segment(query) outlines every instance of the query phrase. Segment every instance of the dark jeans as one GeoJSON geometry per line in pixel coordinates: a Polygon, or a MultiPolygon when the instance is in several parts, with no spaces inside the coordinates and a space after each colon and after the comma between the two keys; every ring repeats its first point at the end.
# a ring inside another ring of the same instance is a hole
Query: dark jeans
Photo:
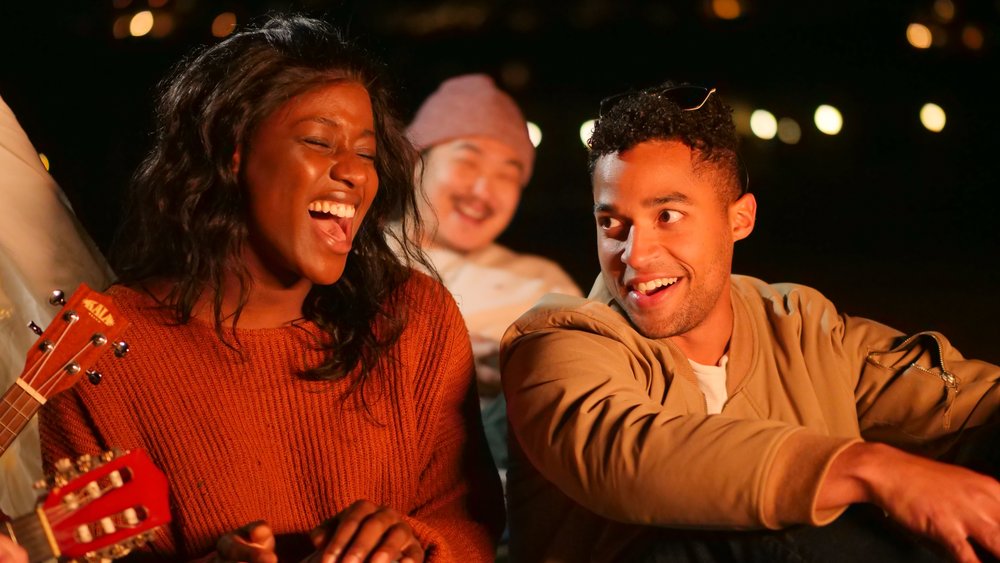
{"type": "MultiPolygon", "coordinates": [[[[924,540],[914,536],[885,517],[881,510],[871,505],[854,505],[834,522],[824,527],[795,527],[777,531],[748,531],[744,532],[665,529],[654,532],[631,548],[620,560],[632,563],[818,563],[873,562],[939,563],[951,560],[944,553],[924,540]]],[[[1000,423],[994,423],[966,433],[960,443],[945,457],[948,461],[1000,478],[1000,423]]],[[[984,563],[999,561],[977,546],[977,552],[984,563]]]]}

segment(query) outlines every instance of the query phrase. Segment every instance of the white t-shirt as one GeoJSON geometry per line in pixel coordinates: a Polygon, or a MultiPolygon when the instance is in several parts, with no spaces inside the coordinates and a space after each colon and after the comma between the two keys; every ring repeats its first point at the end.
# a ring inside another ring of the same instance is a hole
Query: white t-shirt
{"type": "Polygon", "coordinates": [[[569,276],[553,261],[534,255],[517,253],[501,245],[494,243],[483,249],[466,254],[461,254],[448,249],[436,247],[426,249],[426,253],[455,299],[471,333],[498,343],[508,327],[547,293],[560,293],[579,297],[582,293],[569,276]]]}
{"type": "Polygon", "coordinates": [[[708,414],[719,414],[728,399],[728,394],[726,385],[727,375],[726,368],[728,361],[728,356],[724,354],[718,365],[712,366],[700,364],[692,360],[688,359],[696,377],[700,389],[705,396],[708,414]]]}

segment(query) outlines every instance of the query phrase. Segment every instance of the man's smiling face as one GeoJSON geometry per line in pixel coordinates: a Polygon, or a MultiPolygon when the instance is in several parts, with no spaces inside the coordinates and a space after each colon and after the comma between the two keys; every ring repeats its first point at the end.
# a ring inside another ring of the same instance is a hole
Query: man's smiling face
{"type": "Polygon", "coordinates": [[[731,312],[729,286],[734,242],[748,235],[752,229],[755,204],[750,194],[731,202],[726,190],[718,189],[722,173],[713,163],[700,160],[698,155],[680,141],[645,141],[621,153],[603,155],[594,165],[593,188],[599,259],[605,284],[637,329],[648,338],[664,338],[717,328],[721,330],[731,312]]]}

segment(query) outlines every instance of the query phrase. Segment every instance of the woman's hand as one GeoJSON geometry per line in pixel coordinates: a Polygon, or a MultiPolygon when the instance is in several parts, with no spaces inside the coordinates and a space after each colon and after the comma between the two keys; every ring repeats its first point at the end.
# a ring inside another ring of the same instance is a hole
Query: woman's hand
{"type": "Polygon", "coordinates": [[[18,545],[12,540],[6,536],[0,534],[0,563],[28,563],[28,559],[26,551],[18,545]]]}
{"type": "Polygon", "coordinates": [[[265,521],[255,521],[223,536],[218,540],[215,552],[193,563],[278,563],[278,558],[275,552],[275,538],[272,530],[265,521]]]}
{"type": "Polygon", "coordinates": [[[397,512],[387,507],[379,506],[367,500],[359,500],[354,503],[330,520],[313,530],[310,535],[317,552],[302,563],[390,563],[396,561],[403,563],[422,563],[424,559],[424,550],[412,529],[397,512]]]}

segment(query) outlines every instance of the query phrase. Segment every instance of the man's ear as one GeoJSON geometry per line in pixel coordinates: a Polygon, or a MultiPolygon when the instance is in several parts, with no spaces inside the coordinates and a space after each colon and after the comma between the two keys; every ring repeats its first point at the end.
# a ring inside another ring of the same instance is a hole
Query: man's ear
{"type": "Polygon", "coordinates": [[[729,205],[729,221],[734,241],[742,240],[751,234],[755,225],[756,211],[757,206],[755,198],[752,193],[747,193],[729,205]]]}

